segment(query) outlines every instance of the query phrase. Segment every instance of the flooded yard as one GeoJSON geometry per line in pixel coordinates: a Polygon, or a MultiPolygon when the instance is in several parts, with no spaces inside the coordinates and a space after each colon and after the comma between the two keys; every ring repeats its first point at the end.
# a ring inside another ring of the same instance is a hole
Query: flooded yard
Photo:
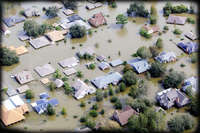
{"type": "MultiPolygon", "coordinates": [[[[58,63],[59,61],[76,55],[78,51],[87,47],[92,47],[95,51],[97,55],[103,55],[107,57],[110,56],[109,61],[120,58],[121,60],[126,61],[133,58],[131,55],[136,52],[139,47],[144,46],[148,47],[154,45],[156,41],[159,37],[163,39],[164,46],[162,50],[167,52],[171,51],[175,52],[178,57],[184,52],[174,44],[179,42],[182,37],[184,42],[190,41],[183,35],[177,36],[173,34],[173,30],[176,28],[182,29],[183,33],[191,31],[197,34],[197,29],[196,24],[175,25],[171,24],[166,24],[166,18],[162,15],[162,8],[165,4],[165,2],[146,2],[145,5],[149,11],[151,5],[154,4],[157,10],[157,24],[160,28],[162,30],[165,25],[169,26],[169,30],[161,35],[156,34],[150,39],[145,39],[138,34],[141,27],[148,23],[148,19],[137,17],[128,19],[128,23],[121,30],[120,25],[115,24],[117,15],[126,13],[126,11],[130,4],[130,2],[117,2],[117,8],[114,9],[105,4],[101,7],[88,11],[85,7],[88,2],[84,1],[79,3],[78,11],[76,13],[84,19],[87,20],[93,16],[93,14],[101,12],[106,16],[107,24],[98,28],[92,28],[92,35],[88,35],[81,39],[71,39],[67,38],[67,42],[62,41],[58,42],[58,45],[54,44],[36,50],[31,45],[27,47],[28,53],[20,56],[20,63],[9,67],[2,67],[2,88],[10,87],[13,88],[17,88],[21,86],[12,78],[10,76],[26,69],[31,71],[35,79],[35,80],[27,84],[35,94],[35,98],[30,101],[33,102],[39,99],[39,94],[43,92],[48,92],[52,98],[58,98],[59,104],[56,108],[56,115],[51,117],[43,115],[39,115],[33,111],[26,115],[26,119],[9,127],[10,128],[24,129],[25,126],[29,130],[69,130],[73,130],[82,125],[79,121],[80,117],[86,115],[93,103],[88,104],[88,101],[93,101],[95,94],[87,96],[82,100],[87,104],[85,108],[80,107],[80,101],[71,96],[66,95],[63,88],[50,92],[47,86],[43,85],[40,81],[41,78],[33,69],[37,66],[43,65],[50,62],[55,69],[59,69],[64,77],[63,68],[58,63]],[[67,111],[67,115],[63,116],[60,112],[64,106],[67,111]],[[120,50],[121,56],[117,55],[120,50]],[[94,46],[98,43],[98,47],[94,46]],[[71,48],[75,46],[75,50],[71,48]],[[84,45],[81,48],[80,44],[84,45]],[[77,118],[73,117],[77,115],[77,118]]],[[[176,62],[168,64],[167,69],[172,68],[177,71],[183,71],[186,75],[188,77],[197,75],[197,66],[190,63],[188,54],[176,62]],[[181,63],[185,64],[185,67],[180,67],[181,63]]],[[[33,6],[37,6],[41,11],[43,7],[49,7],[55,3],[49,2],[24,2],[24,3],[16,3],[12,9],[4,9],[3,14],[5,18],[19,13],[23,9],[33,6]]],[[[23,23],[20,23],[8,29],[12,32],[10,35],[2,37],[2,46],[13,46],[17,47],[21,45],[26,45],[26,42],[20,41],[17,37],[18,33],[23,30],[23,23]]],[[[84,77],[81,80],[89,79],[90,80],[96,77],[105,75],[108,72],[102,72],[97,66],[95,70],[88,70],[85,65],[87,61],[83,61],[74,68],[83,72],[84,77]]],[[[148,86],[147,97],[151,100],[155,100],[156,93],[162,89],[158,83],[157,85],[158,79],[148,81],[148,86]]],[[[29,18],[28,20],[32,19],[39,23],[48,23],[52,24],[66,17],[60,8],[57,19],[47,19],[44,12],[38,17],[29,18]]],[[[106,98],[101,104],[101,108],[112,110],[113,106],[109,101],[110,98],[106,98]]],[[[72,85],[77,77],[73,75],[69,77],[69,84],[72,85]]],[[[120,72],[124,67],[118,67],[112,68],[108,71],[116,71],[120,72]]],[[[119,98],[123,98],[128,97],[127,92],[118,94],[119,98]]],[[[182,14],[184,16],[189,16],[197,20],[196,15],[182,14]]],[[[7,95],[3,92],[3,99],[7,99],[7,95]]],[[[52,80],[52,75],[47,76],[52,80]]],[[[190,3],[185,3],[183,4],[190,5],[190,3]]],[[[32,109],[29,103],[29,109],[32,109]]]]}

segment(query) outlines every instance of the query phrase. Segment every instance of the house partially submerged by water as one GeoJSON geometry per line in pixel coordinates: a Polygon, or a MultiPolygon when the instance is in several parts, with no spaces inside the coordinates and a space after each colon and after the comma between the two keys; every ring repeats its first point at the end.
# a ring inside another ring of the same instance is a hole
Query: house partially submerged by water
{"type": "Polygon", "coordinates": [[[15,16],[10,16],[12,17],[5,18],[4,17],[3,22],[9,27],[13,26],[18,23],[25,21],[25,17],[15,16]]]}
{"type": "Polygon", "coordinates": [[[63,11],[64,14],[68,16],[74,14],[74,13],[71,9],[67,9],[63,11]]]}
{"type": "Polygon", "coordinates": [[[119,59],[118,59],[111,61],[110,64],[112,67],[115,67],[123,64],[123,61],[119,59]]]}
{"type": "Polygon", "coordinates": [[[137,58],[135,59],[134,59],[127,61],[128,64],[132,66],[135,71],[140,74],[141,73],[142,73],[148,70],[149,68],[150,70],[150,66],[147,61],[148,60],[137,58]]]}
{"type": "Polygon", "coordinates": [[[59,88],[63,86],[64,84],[64,82],[60,79],[56,79],[54,82],[56,86],[56,88],[59,88]]]}
{"type": "Polygon", "coordinates": [[[60,41],[64,39],[66,34],[68,33],[68,30],[61,30],[59,31],[55,30],[50,32],[49,32],[45,34],[49,40],[53,41],[54,42],[60,41]]]}
{"type": "Polygon", "coordinates": [[[85,55],[94,56],[95,55],[95,51],[92,49],[94,48],[89,47],[79,50],[79,52],[77,54],[80,58],[84,56],[85,55]]]}
{"type": "Polygon", "coordinates": [[[59,62],[58,61],[59,65],[61,65],[63,68],[68,67],[70,68],[75,66],[78,65],[79,61],[78,59],[74,57],[69,57],[71,58],[68,58],[59,62]]]}
{"type": "Polygon", "coordinates": [[[39,76],[43,77],[53,73],[55,72],[55,70],[50,64],[46,64],[42,66],[38,66],[33,69],[39,74],[39,76]]]}
{"type": "Polygon", "coordinates": [[[34,79],[32,75],[31,71],[25,70],[16,74],[15,75],[16,80],[21,84],[23,84],[33,81],[34,79]]]}
{"type": "Polygon", "coordinates": [[[5,35],[9,35],[11,32],[6,25],[2,23],[1,26],[1,30],[4,34],[5,35]]]}
{"type": "Polygon", "coordinates": [[[33,39],[30,38],[30,41],[29,41],[32,46],[36,49],[49,45],[50,45],[50,41],[44,36],[43,36],[33,39]]]}
{"type": "Polygon", "coordinates": [[[194,41],[195,39],[196,41],[197,37],[193,32],[188,32],[184,34],[186,37],[194,41]]]}
{"type": "Polygon", "coordinates": [[[102,62],[102,61],[106,61],[106,57],[103,55],[99,55],[95,58],[99,61],[102,62]]]}
{"type": "Polygon", "coordinates": [[[16,95],[11,97],[6,100],[2,101],[1,108],[1,119],[5,126],[8,126],[17,122],[24,120],[25,118],[24,114],[28,112],[29,112],[29,108],[28,108],[27,104],[25,104],[19,95],[16,95]]]}
{"type": "Polygon", "coordinates": [[[168,109],[175,105],[178,107],[181,107],[189,103],[190,102],[189,98],[187,98],[185,94],[183,94],[180,90],[171,88],[167,89],[158,93],[157,94],[156,98],[161,107],[166,108],[164,109],[168,109]]]}
{"type": "Polygon", "coordinates": [[[90,10],[103,6],[103,4],[99,2],[95,2],[97,3],[87,3],[86,8],[86,9],[90,10]]]}
{"type": "Polygon", "coordinates": [[[197,52],[198,51],[198,47],[197,43],[193,42],[189,42],[185,43],[184,42],[180,42],[176,45],[179,47],[185,52],[189,54],[194,53],[192,52],[197,52]]]}
{"type": "Polygon", "coordinates": [[[69,69],[65,70],[64,69],[64,74],[68,76],[69,76],[76,73],[77,72],[76,69],[72,68],[69,69]]]}
{"type": "Polygon", "coordinates": [[[20,55],[24,55],[22,54],[28,53],[28,49],[24,46],[22,46],[24,45],[20,46],[16,48],[13,46],[8,47],[9,49],[9,50],[13,51],[19,56],[20,55]]]}
{"type": "Polygon", "coordinates": [[[98,13],[94,14],[92,18],[88,19],[88,22],[94,27],[99,27],[99,26],[107,24],[107,22],[105,18],[102,13],[101,11],[100,13],[98,13]]]}
{"type": "Polygon", "coordinates": [[[159,32],[159,30],[160,30],[158,26],[148,26],[146,25],[142,27],[147,31],[148,34],[156,33],[154,32],[159,32]]]}
{"type": "Polygon", "coordinates": [[[122,80],[122,75],[120,73],[116,72],[111,72],[107,74],[108,75],[96,77],[95,79],[91,80],[92,84],[96,86],[95,87],[102,89],[103,89],[107,88],[109,84],[117,85],[119,82],[120,81],[122,80]]]}
{"type": "Polygon", "coordinates": [[[176,61],[176,56],[174,52],[164,52],[160,53],[157,57],[154,58],[161,63],[165,63],[172,62],[176,61]]]}
{"type": "Polygon", "coordinates": [[[184,25],[186,21],[187,17],[179,16],[173,15],[169,15],[169,16],[167,20],[168,25],[169,24],[173,24],[184,25]]]}
{"type": "Polygon", "coordinates": [[[115,110],[114,115],[113,113],[113,118],[122,126],[123,126],[128,123],[128,119],[132,116],[134,115],[138,115],[140,113],[137,112],[128,105],[127,105],[121,110],[115,110]]]}
{"type": "Polygon", "coordinates": [[[197,93],[199,91],[198,88],[198,82],[197,77],[191,76],[193,77],[191,77],[187,79],[185,79],[183,84],[182,89],[184,92],[188,91],[188,89],[190,89],[192,93],[197,93]]]}
{"type": "Polygon", "coordinates": [[[105,70],[110,68],[110,65],[106,62],[102,62],[98,64],[98,66],[101,70],[105,70]]]}
{"type": "Polygon", "coordinates": [[[25,85],[21,86],[17,88],[18,93],[23,93],[27,91],[27,90],[31,90],[30,89],[28,85],[25,85]]]}
{"type": "Polygon", "coordinates": [[[92,94],[96,92],[96,89],[93,87],[86,84],[86,83],[79,79],[77,79],[75,83],[74,83],[72,87],[73,87],[75,91],[74,92],[74,96],[76,99],[80,99],[84,97],[89,94],[92,94]]]}
{"type": "Polygon", "coordinates": [[[48,104],[49,104],[54,107],[58,105],[59,103],[57,99],[55,98],[54,98],[50,100],[44,99],[37,100],[36,102],[32,103],[31,104],[32,108],[39,114],[41,114],[47,111],[48,104]]]}
{"type": "Polygon", "coordinates": [[[12,96],[17,95],[17,91],[13,88],[8,87],[7,91],[6,92],[9,97],[12,96]]]}
{"type": "Polygon", "coordinates": [[[36,16],[40,16],[41,14],[40,10],[36,8],[32,7],[30,8],[25,9],[23,15],[24,13],[24,16],[28,18],[36,16]]]}

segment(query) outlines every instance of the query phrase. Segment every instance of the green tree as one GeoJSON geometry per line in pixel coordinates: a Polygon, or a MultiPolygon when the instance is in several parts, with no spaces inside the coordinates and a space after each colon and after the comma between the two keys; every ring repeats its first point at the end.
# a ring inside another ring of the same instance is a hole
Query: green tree
{"type": "Polygon", "coordinates": [[[152,57],[155,57],[159,55],[159,49],[158,48],[154,46],[150,46],[149,49],[151,53],[152,57]]]}
{"type": "Polygon", "coordinates": [[[176,28],[173,32],[174,34],[179,35],[183,32],[181,30],[176,28]]]}
{"type": "Polygon", "coordinates": [[[160,77],[164,75],[166,70],[166,69],[163,64],[162,64],[158,62],[154,62],[153,64],[152,62],[150,69],[148,70],[151,75],[151,77],[160,77]]]}
{"type": "Polygon", "coordinates": [[[55,110],[51,104],[48,104],[47,109],[47,114],[50,115],[54,115],[55,114],[55,110]]]}
{"type": "Polygon", "coordinates": [[[115,109],[122,109],[122,104],[119,99],[114,105],[115,109]]]}
{"type": "Polygon", "coordinates": [[[136,85],[132,85],[130,90],[129,95],[130,96],[133,98],[137,98],[141,96],[142,95],[146,94],[147,87],[146,86],[146,85],[143,80],[140,80],[136,85]]]}
{"type": "Polygon", "coordinates": [[[151,58],[152,56],[150,51],[147,47],[143,46],[139,48],[138,48],[136,53],[137,53],[138,56],[144,59],[151,58]]]}
{"type": "Polygon", "coordinates": [[[56,88],[56,84],[54,82],[50,82],[49,86],[50,90],[50,91],[54,91],[56,88]]]}
{"type": "Polygon", "coordinates": [[[7,48],[3,47],[1,47],[0,50],[0,65],[3,66],[10,66],[19,62],[19,58],[16,54],[15,52],[11,51],[7,48]]]}
{"type": "Polygon", "coordinates": [[[34,94],[31,90],[27,90],[25,93],[25,95],[26,99],[30,99],[34,98],[34,94]]]}
{"type": "Polygon", "coordinates": [[[57,79],[58,78],[59,80],[62,76],[59,70],[60,69],[56,69],[56,70],[53,75],[53,77],[57,79]]]}
{"type": "Polygon", "coordinates": [[[86,32],[86,30],[84,26],[74,25],[75,26],[71,26],[69,30],[69,32],[72,38],[81,38],[85,36],[86,32]]]}
{"type": "Polygon", "coordinates": [[[87,117],[81,117],[80,120],[81,123],[83,123],[87,122],[87,117]]]}
{"type": "Polygon", "coordinates": [[[135,85],[136,84],[138,79],[136,74],[132,71],[128,71],[124,73],[122,80],[126,85],[127,86],[135,85]]]}
{"type": "Polygon", "coordinates": [[[198,97],[199,96],[193,96],[189,99],[191,99],[191,102],[189,106],[189,111],[192,115],[197,116],[199,116],[199,109],[200,103],[198,97]]]}
{"type": "Polygon", "coordinates": [[[67,82],[64,82],[64,86],[63,86],[65,93],[66,94],[70,94],[74,91],[73,90],[67,82]]]}
{"type": "Polygon", "coordinates": [[[118,101],[118,97],[114,96],[110,99],[111,104],[112,103],[116,103],[118,101]]]}
{"type": "Polygon", "coordinates": [[[139,34],[140,32],[140,35],[148,39],[152,37],[152,35],[147,32],[149,31],[145,30],[147,29],[141,28],[139,34]]]}
{"type": "Polygon", "coordinates": [[[123,82],[122,81],[119,85],[119,88],[121,92],[124,92],[126,89],[126,84],[123,82]]]}
{"type": "Polygon", "coordinates": [[[163,48],[163,40],[160,38],[158,38],[156,42],[156,47],[159,49],[163,48]]]}
{"type": "Polygon", "coordinates": [[[86,107],[85,102],[81,101],[80,106],[81,107],[85,107],[85,105],[86,107]]]}
{"type": "Polygon", "coordinates": [[[76,76],[80,78],[84,77],[83,76],[82,72],[81,71],[77,71],[76,76]]]}
{"type": "Polygon", "coordinates": [[[67,114],[66,110],[67,109],[63,107],[61,111],[62,116],[63,115],[66,115],[67,114]]]}
{"type": "Polygon", "coordinates": [[[180,133],[184,131],[185,130],[190,129],[194,126],[194,122],[192,118],[190,117],[192,116],[186,115],[180,115],[176,116],[170,119],[167,124],[168,124],[168,126],[171,132],[178,133],[180,133]]]}
{"type": "Polygon", "coordinates": [[[99,108],[100,107],[96,104],[95,103],[92,107],[93,110],[98,110],[99,108]]]}
{"type": "Polygon", "coordinates": [[[122,27],[120,28],[123,28],[125,24],[129,23],[128,22],[128,18],[122,14],[119,14],[116,18],[116,22],[117,20],[116,24],[121,24],[122,27]]]}
{"type": "Polygon", "coordinates": [[[63,1],[63,3],[66,9],[76,10],[77,8],[77,1],[75,0],[67,0],[63,1]]]}
{"type": "Polygon", "coordinates": [[[111,97],[114,93],[112,87],[109,87],[109,94],[111,97]]]}
{"type": "Polygon", "coordinates": [[[150,23],[151,24],[156,24],[157,23],[157,19],[156,16],[152,15],[149,17],[150,23]]]}
{"type": "Polygon", "coordinates": [[[101,90],[97,90],[96,93],[96,101],[100,102],[101,101],[103,100],[103,94],[101,90]]]}
{"type": "Polygon", "coordinates": [[[137,2],[130,4],[129,8],[127,10],[127,14],[130,16],[132,16],[133,12],[135,16],[146,17],[148,17],[149,13],[150,12],[146,9],[145,8],[143,4],[138,2],[136,3],[137,2]]]}
{"type": "Polygon", "coordinates": [[[49,18],[53,18],[59,16],[57,15],[58,11],[58,10],[56,6],[51,6],[53,7],[48,7],[50,8],[46,9],[46,13],[45,13],[49,18]]]}
{"type": "Polygon", "coordinates": [[[100,113],[102,116],[105,112],[103,108],[100,112],[100,113]]]}
{"type": "Polygon", "coordinates": [[[96,64],[90,64],[89,66],[89,70],[90,69],[94,70],[96,66],[94,65],[96,64]]]}
{"type": "Polygon", "coordinates": [[[124,69],[123,67],[123,71],[124,73],[128,71],[133,71],[133,67],[129,64],[125,64],[124,69]]]}
{"type": "Polygon", "coordinates": [[[96,124],[95,122],[91,121],[86,121],[85,125],[90,128],[93,129],[95,128],[96,124]]]}
{"type": "Polygon", "coordinates": [[[97,117],[98,115],[99,114],[95,111],[97,110],[90,110],[89,115],[93,117],[97,117]]]}

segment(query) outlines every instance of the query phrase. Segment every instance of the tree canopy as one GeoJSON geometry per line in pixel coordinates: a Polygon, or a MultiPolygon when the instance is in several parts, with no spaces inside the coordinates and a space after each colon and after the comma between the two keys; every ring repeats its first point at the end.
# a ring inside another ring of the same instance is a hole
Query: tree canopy
{"type": "Polygon", "coordinates": [[[145,8],[143,4],[141,3],[134,3],[130,4],[129,8],[127,10],[127,14],[131,16],[134,12],[135,16],[146,17],[148,17],[149,13],[150,12],[146,9],[145,8]]]}
{"type": "Polygon", "coordinates": [[[86,30],[84,26],[74,25],[75,26],[71,26],[69,30],[69,32],[72,38],[81,38],[85,36],[86,32],[86,30]]]}
{"type": "Polygon", "coordinates": [[[5,47],[1,47],[0,50],[0,65],[3,66],[10,66],[19,62],[19,58],[14,51],[12,51],[5,47]]]}
{"type": "Polygon", "coordinates": [[[51,6],[53,7],[48,7],[50,8],[46,9],[46,13],[45,13],[49,18],[53,18],[59,15],[57,15],[58,11],[58,8],[55,6],[51,6]]]}

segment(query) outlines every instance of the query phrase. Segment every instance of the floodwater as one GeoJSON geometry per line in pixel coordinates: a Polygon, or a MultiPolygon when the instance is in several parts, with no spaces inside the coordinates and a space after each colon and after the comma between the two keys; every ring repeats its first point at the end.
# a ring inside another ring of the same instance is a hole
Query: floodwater
{"type": "MultiPolygon", "coordinates": [[[[162,15],[162,8],[165,3],[159,2],[145,3],[145,8],[150,9],[151,4],[154,4],[157,10],[157,24],[162,31],[164,25],[170,26],[168,31],[160,36],[158,34],[154,34],[151,39],[145,39],[139,35],[139,30],[144,24],[149,23],[147,19],[138,17],[134,18],[129,18],[128,22],[122,30],[119,25],[115,24],[116,20],[115,19],[118,14],[124,14],[129,6],[130,2],[117,2],[117,8],[113,9],[104,4],[102,7],[89,11],[85,9],[86,1],[79,3],[77,14],[86,20],[93,16],[94,13],[102,12],[106,17],[108,25],[92,29],[93,33],[91,36],[86,36],[81,39],[67,39],[67,42],[62,41],[57,44],[44,47],[36,50],[31,46],[28,47],[29,53],[20,56],[20,63],[9,67],[3,67],[2,75],[2,87],[11,87],[16,88],[20,86],[17,82],[9,77],[12,75],[26,69],[30,70],[36,80],[28,84],[35,94],[35,98],[32,102],[39,99],[39,93],[48,91],[51,97],[57,98],[59,102],[59,106],[56,109],[56,116],[50,117],[43,115],[38,115],[33,111],[29,113],[24,121],[10,126],[12,128],[24,129],[25,126],[30,130],[73,130],[81,125],[78,119],[82,116],[85,116],[92,104],[88,104],[88,101],[94,100],[94,95],[85,97],[83,100],[86,104],[86,108],[80,108],[80,101],[75,100],[73,97],[65,95],[62,88],[53,92],[49,92],[48,88],[39,81],[41,78],[32,70],[37,66],[51,62],[52,66],[58,69],[62,72],[65,70],[58,65],[59,61],[69,57],[75,56],[75,55],[79,50],[88,47],[93,47],[97,55],[103,55],[107,57],[110,56],[110,60],[119,58],[123,60],[127,60],[132,59],[132,54],[135,53],[138,48],[142,46],[149,46],[153,45],[159,37],[163,38],[164,46],[163,50],[167,52],[169,51],[173,51],[178,55],[184,52],[176,46],[175,43],[179,42],[181,38],[185,39],[182,41],[190,41],[182,35],[178,36],[173,34],[173,30],[177,28],[181,29],[184,33],[192,30],[193,32],[197,33],[195,24],[186,24],[183,26],[179,25],[173,26],[175,25],[166,24],[166,19],[162,15]],[[59,113],[64,106],[67,111],[67,115],[63,116],[59,113]],[[97,49],[94,45],[98,43],[99,47],[97,49]],[[120,50],[121,56],[117,55],[120,50]],[[83,44],[82,48],[79,44],[83,44]],[[71,48],[75,46],[75,50],[71,48]],[[137,21],[134,24],[133,20],[137,21]],[[170,41],[171,38],[174,41],[170,41]],[[111,39],[111,42],[107,41],[111,39]],[[79,116],[76,118],[73,116],[79,116]]],[[[5,8],[4,13],[4,17],[11,16],[17,14],[19,14],[20,10],[33,6],[35,6],[42,10],[42,8],[50,6],[55,3],[47,2],[49,3],[41,2],[26,2],[24,3],[17,3],[11,8],[5,8]]],[[[7,46],[15,45],[14,46],[26,45],[26,42],[20,41],[17,37],[18,33],[23,30],[23,22],[13,27],[9,28],[12,33],[8,36],[3,36],[2,45],[7,46]]],[[[191,67],[191,64],[186,61],[188,56],[186,55],[187,58],[184,57],[177,62],[169,64],[168,68],[172,67],[176,70],[185,72],[189,76],[197,74],[197,67],[195,66],[191,67]],[[186,67],[180,69],[180,62],[186,64],[186,67]]],[[[88,79],[90,80],[98,76],[107,74],[97,68],[94,70],[88,70],[85,66],[85,61],[74,68],[83,72],[84,76],[82,79],[88,79]]],[[[47,19],[43,11],[41,17],[28,18],[34,20],[39,23],[47,23],[52,24],[66,17],[62,12],[61,8],[56,19],[47,19]]],[[[153,100],[157,91],[161,90],[159,85],[154,83],[156,81],[148,81],[148,90],[147,97],[153,100]]],[[[112,109],[113,105],[109,102],[109,98],[101,103],[101,108],[107,108],[112,109]]],[[[69,83],[72,84],[76,78],[74,75],[69,78],[69,83]]],[[[197,20],[196,15],[182,14],[184,16],[189,16],[197,20]]],[[[111,68],[110,71],[121,71],[122,68],[111,68]]],[[[120,98],[127,97],[127,93],[118,94],[120,98]]],[[[191,3],[184,3],[189,6],[191,3]]],[[[4,93],[3,98],[7,97],[4,93]]],[[[52,78],[52,75],[46,77],[52,78]]]]}

